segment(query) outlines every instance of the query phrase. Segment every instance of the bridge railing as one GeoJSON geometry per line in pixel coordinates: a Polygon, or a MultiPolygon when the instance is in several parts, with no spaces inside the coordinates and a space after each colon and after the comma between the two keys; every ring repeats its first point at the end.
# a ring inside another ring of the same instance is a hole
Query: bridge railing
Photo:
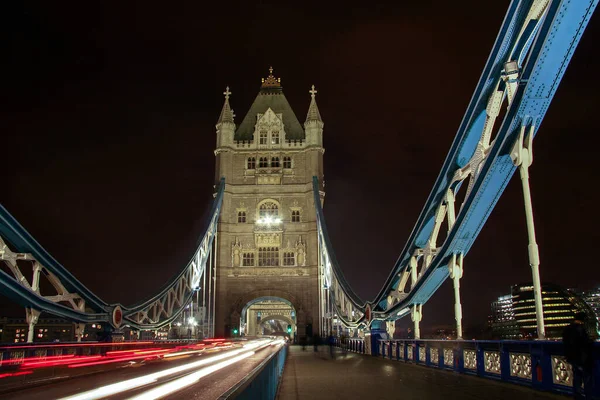
{"type": "MultiPolygon", "coordinates": [[[[529,386],[536,389],[562,393],[573,393],[573,373],[571,364],[566,361],[562,342],[546,341],[495,341],[421,340],[379,340],[373,354],[389,359],[412,363],[423,366],[441,369],[529,386]]],[[[595,395],[600,394],[600,343],[595,343],[593,348],[595,395]]]]}
{"type": "Polygon", "coordinates": [[[282,376],[288,349],[288,345],[282,345],[279,350],[273,353],[244,378],[244,379],[219,398],[219,400],[235,399],[240,400],[248,399],[253,400],[272,400],[276,397],[280,382],[282,376]]]}

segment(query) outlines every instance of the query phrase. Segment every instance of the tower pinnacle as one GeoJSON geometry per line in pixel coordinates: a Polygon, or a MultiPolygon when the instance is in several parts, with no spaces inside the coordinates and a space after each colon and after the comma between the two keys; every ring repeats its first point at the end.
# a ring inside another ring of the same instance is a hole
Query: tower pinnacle
{"type": "Polygon", "coordinates": [[[313,84],[312,87],[310,91],[309,92],[311,95],[311,101],[307,115],[307,120],[306,118],[305,126],[310,122],[314,121],[323,122],[316,102],[316,96],[317,90],[315,90],[315,86],[313,84]]]}
{"type": "Polygon", "coordinates": [[[225,95],[225,101],[219,118],[217,122],[217,124],[226,123],[234,123],[234,115],[229,103],[229,98],[232,93],[229,91],[229,87],[227,85],[225,92],[222,93],[225,95]]]}

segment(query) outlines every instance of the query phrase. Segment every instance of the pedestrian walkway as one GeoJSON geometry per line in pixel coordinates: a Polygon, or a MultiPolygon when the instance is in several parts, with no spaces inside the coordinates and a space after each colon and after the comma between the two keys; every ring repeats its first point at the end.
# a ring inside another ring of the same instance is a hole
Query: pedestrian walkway
{"type": "Polygon", "coordinates": [[[436,399],[448,400],[453,399],[467,400],[474,399],[494,400],[499,399],[521,400],[532,399],[558,399],[565,400],[564,396],[537,391],[516,385],[430,368],[353,353],[348,353],[345,357],[338,348],[334,360],[329,357],[329,349],[322,345],[316,354],[310,346],[304,351],[298,346],[291,346],[284,370],[283,379],[278,396],[279,400],[362,399],[417,399],[421,400],[436,399]]]}

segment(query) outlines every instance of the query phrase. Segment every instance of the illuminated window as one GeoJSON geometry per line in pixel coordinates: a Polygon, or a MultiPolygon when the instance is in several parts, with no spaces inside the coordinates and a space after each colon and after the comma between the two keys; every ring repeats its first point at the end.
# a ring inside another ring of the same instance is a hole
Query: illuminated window
{"type": "Polygon", "coordinates": [[[260,267],[267,266],[279,266],[279,247],[260,247],[259,250],[259,255],[258,259],[260,267]]]}
{"type": "Polygon", "coordinates": [[[300,211],[296,210],[292,211],[292,222],[300,222],[300,211]]]}
{"type": "Polygon", "coordinates": [[[292,168],[292,164],[291,157],[284,157],[283,160],[283,168],[289,169],[292,168]]]}
{"type": "Polygon", "coordinates": [[[280,167],[280,162],[279,157],[273,157],[271,160],[271,167],[280,167]]]}
{"type": "Polygon", "coordinates": [[[259,160],[259,167],[261,168],[265,168],[269,166],[269,163],[267,158],[265,157],[261,157],[259,160]]]}
{"type": "Polygon", "coordinates": [[[261,130],[259,136],[259,144],[264,145],[268,144],[267,143],[267,131],[263,130],[261,130]]]}
{"type": "Polygon", "coordinates": [[[274,146],[275,145],[279,144],[279,131],[273,131],[271,135],[271,142],[274,146]]]}
{"type": "Polygon", "coordinates": [[[254,253],[243,253],[242,264],[244,266],[254,266],[254,253]]]}
{"type": "Polygon", "coordinates": [[[283,256],[283,262],[284,266],[294,266],[295,264],[295,254],[292,252],[285,252],[283,256]]]}
{"type": "Polygon", "coordinates": [[[278,205],[273,202],[270,201],[262,203],[259,207],[259,217],[262,218],[269,216],[270,217],[274,217],[278,216],[278,205]]]}
{"type": "Polygon", "coordinates": [[[239,211],[238,214],[238,223],[246,223],[246,212],[244,211],[239,211]]]}
{"type": "Polygon", "coordinates": [[[249,157],[247,161],[247,169],[251,170],[255,169],[256,163],[256,159],[253,157],[249,157]]]}

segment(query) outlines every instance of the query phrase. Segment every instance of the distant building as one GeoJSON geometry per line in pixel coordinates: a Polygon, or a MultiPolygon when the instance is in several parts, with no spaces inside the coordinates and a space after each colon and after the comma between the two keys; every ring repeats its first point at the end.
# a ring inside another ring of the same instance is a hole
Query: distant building
{"type": "MultiPolygon", "coordinates": [[[[494,336],[499,339],[509,340],[514,339],[533,339],[537,337],[537,323],[533,287],[532,283],[511,286],[511,294],[499,297],[491,306],[492,310],[490,322],[494,336]]],[[[564,328],[572,322],[576,312],[583,311],[588,314],[589,325],[588,330],[591,334],[596,335],[596,327],[594,310],[578,295],[557,285],[545,284],[542,287],[542,302],[544,314],[544,322],[547,339],[561,339],[564,328]]]]}
{"type": "MultiPolygon", "coordinates": [[[[76,340],[75,335],[74,323],[70,321],[59,318],[40,318],[34,329],[33,342],[70,342],[76,340]]],[[[0,319],[0,343],[23,343],[27,342],[29,326],[24,318],[9,318],[5,317],[0,319]]],[[[85,328],[83,341],[94,341],[98,339],[97,332],[101,332],[102,328],[102,324],[87,324],[85,328]]]]}
{"type": "Polygon", "coordinates": [[[600,287],[585,291],[573,289],[571,290],[581,297],[594,312],[597,321],[600,321],[600,287]]]}
{"type": "Polygon", "coordinates": [[[500,296],[497,301],[492,302],[491,307],[490,325],[492,330],[492,337],[499,339],[519,339],[520,337],[519,328],[515,319],[512,295],[508,295],[500,296]]]}

